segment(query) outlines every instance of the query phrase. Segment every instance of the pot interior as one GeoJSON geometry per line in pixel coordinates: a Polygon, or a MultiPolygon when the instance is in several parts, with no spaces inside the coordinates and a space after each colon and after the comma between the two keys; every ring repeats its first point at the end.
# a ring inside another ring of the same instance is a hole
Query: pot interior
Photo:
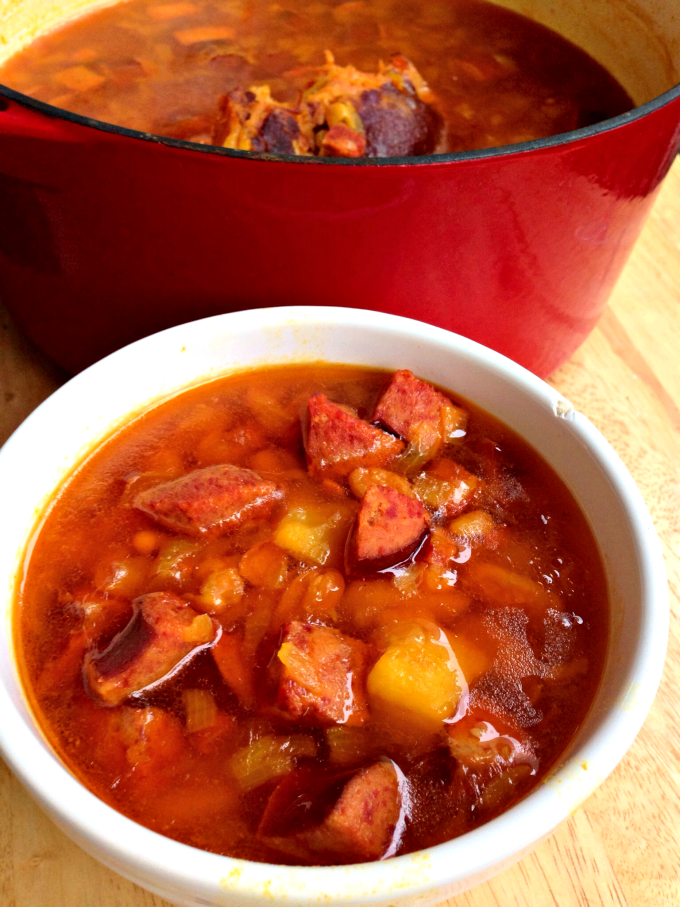
{"type": "MultiPolygon", "coordinates": [[[[648,102],[680,82],[680,18],[677,14],[677,0],[584,0],[560,0],[548,4],[541,0],[500,0],[499,5],[523,14],[558,32],[586,51],[619,81],[638,105],[648,102]]],[[[110,0],[9,0],[0,0],[0,65],[31,42],[36,36],[92,9],[110,5],[110,0]]]]}

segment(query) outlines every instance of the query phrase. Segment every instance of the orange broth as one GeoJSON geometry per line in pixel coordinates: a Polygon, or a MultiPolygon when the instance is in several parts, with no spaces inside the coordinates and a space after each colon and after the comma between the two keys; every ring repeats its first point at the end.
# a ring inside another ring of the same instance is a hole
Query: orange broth
{"type": "Polygon", "coordinates": [[[391,376],[377,370],[317,364],[243,372],[186,391],[138,415],[95,450],[59,488],[30,547],[15,620],[21,675],[37,720],[61,759],[85,786],[114,808],[155,831],[197,847],[240,858],[277,863],[330,863],[351,861],[343,851],[310,850],[292,825],[263,834],[263,816],[273,795],[283,799],[290,777],[299,778],[315,803],[315,822],[324,821],[340,785],[363,767],[388,758],[400,768],[409,792],[404,826],[394,852],[407,853],[451,839],[497,816],[531,791],[560,758],[587,713],[600,678],[607,645],[608,609],[605,578],[595,539],[569,490],[537,453],[505,425],[468,401],[451,398],[467,415],[467,425],[425,465],[398,460],[389,480],[426,502],[429,524],[427,540],[401,564],[381,573],[346,571],[346,542],[360,507],[361,484],[354,472],[347,480],[309,474],[302,442],[301,419],[310,395],[320,392],[369,420],[391,376]],[[220,659],[208,649],[161,687],[112,706],[97,700],[84,680],[83,661],[111,643],[130,620],[134,598],[153,592],[171,592],[219,626],[227,645],[220,659]],[[323,625],[362,645],[368,676],[349,678],[368,690],[368,714],[356,720],[318,720],[313,711],[295,717],[281,705],[279,647],[291,620],[313,629],[323,625]],[[132,505],[140,493],[198,470],[225,463],[251,469],[277,484],[284,496],[269,514],[225,533],[200,536],[171,531],[132,505]],[[419,706],[380,700],[376,664],[399,632],[429,632],[435,627],[455,653],[460,688],[446,718],[425,719],[419,706]],[[440,496],[452,490],[435,479],[451,474],[467,477],[457,503],[442,508],[440,496]],[[488,754],[494,740],[505,746],[488,754]]]}
{"type": "Polygon", "coordinates": [[[481,0],[354,0],[283,0],[274,4],[255,0],[189,0],[185,2],[131,0],[90,13],[38,38],[0,68],[0,81],[15,89],[66,110],[109,123],[170,137],[210,144],[218,111],[218,98],[236,89],[268,84],[276,100],[292,102],[309,83],[308,67],[321,65],[328,49],[342,66],[350,64],[366,72],[376,72],[380,60],[388,61],[393,53],[404,54],[416,67],[434,92],[434,105],[444,119],[445,133],[437,151],[464,151],[527,141],[573,130],[622,113],[635,106],[626,92],[601,65],[565,38],[525,17],[481,0]]]}

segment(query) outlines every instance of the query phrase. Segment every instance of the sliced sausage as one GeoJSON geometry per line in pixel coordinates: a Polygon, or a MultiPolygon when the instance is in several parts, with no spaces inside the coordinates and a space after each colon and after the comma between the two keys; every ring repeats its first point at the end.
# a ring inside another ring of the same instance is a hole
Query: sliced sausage
{"type": "Polygon", "coordinates": [[[168,676],[194,652],[212,643],[219,632],[218,625],[206,615],[200,615],[181,599],[171,593],[157,592],[142,596],[133,603],[133,616],[127,625],[102,652],[91,652],[86,655],[84,669],[86,684],[92,696],[109,705],[117,705],[168,676]]]}
{"type": "Polygon", "coordinates": [[[278,659],[283,666],[278,691],[278,704],[295,718],[304,718],[323,725],[343,724],[360,725],[368,718],[368,712],[364,686],[366,670],[366,652],[364,644],[331,628],[294,621],[286,625],[282,644],[278,652],[278,659]]]}
{"type": "Polygon", "coordinates": [[[304,840],[312,850],[335,855],[340,862],[347,862],[374,860],[393,855],[398,849],[404,829],[407,807],[406,781],[397,766],[392,761],[380,761],[361,769],[346,783],[338,800],[321,825],[303,835],[304,840]]]}
{"type": "Polygon", "coordinates": [[[419,500],[403,494],[392,487],[373,485],[366,491],[357,518],[354,530],[349,541],[347,551],[347,569],[349,573],[376,572],[400,564],[409,559],[419,548],[427,532],[429,518],[426,509],[419,500]]]}
{"type": "Polygon", "coordinates": [[[374,415],[374,420],[409,441],[419,443],[422,447],[432,446],[436,439],[443,443],[458,432],[463,433],[467,417],[465,412],[452,404],[450,400],[428,383],[417,378],[408,370],[401,370],[394,374],[387,388],[378,402],[374,415]]]}
{"type": "Polygon", "coordinates": [[[304,442],[309,469],[313,474],[338,479],[344,478],[357,467],[383,467],[405,447],[402,441],[363,420],[347,409],[330,401],[322,394],[315,394],[308,400],[307,419],[304,442]]]}
{"type": "Polygon", "coordinates": [[[140,493],[134,500],[134,506],[168,528],[193,535],[227,533],[255,518],[266,518],[283,496],[281,489],[273,482],[263,478],[254,471],[227,464],[199,469],[177,479],[155,486],[140,493]]]}

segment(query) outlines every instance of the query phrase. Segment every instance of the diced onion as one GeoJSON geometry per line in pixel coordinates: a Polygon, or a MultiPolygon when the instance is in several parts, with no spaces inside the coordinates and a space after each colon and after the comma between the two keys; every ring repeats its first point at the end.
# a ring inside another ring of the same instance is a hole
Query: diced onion
{"type": "Polygon", "coordinates": [[[217,708],[212,694],[208,690],[194,689],[183,690],[182,697],[185,710],[185,721],[187,733],[194,733],[215,726],[217,719],[217,708]]]}

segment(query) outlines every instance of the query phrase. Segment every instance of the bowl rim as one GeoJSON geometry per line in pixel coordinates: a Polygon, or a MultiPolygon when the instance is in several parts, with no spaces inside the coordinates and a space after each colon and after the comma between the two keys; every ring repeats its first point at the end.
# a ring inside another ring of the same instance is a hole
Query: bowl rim
{"type": "MultiPolygon", "coordinates": [[[[625,709],[614,709],[585,743],[575,747],[541,785],[508,811],[471,832],[431,848],[379,862],[327,867],[305,867],[251,862],[202,851],[149,830],[113,809],[84,787],[57,758],[47,744],[27,702],[31,720],[23,718],[4,685],[0,683],[0,752],[21,781],[63,828],[107,865],[149,888],[149,874],[179,888],[217,897],[217,892],[255,904],[281,896],[299,904],[329,903],[358,904],[412,896],[460,882],[522,855],[576,809],[616,766],[634,739],[652,703],[662,671],[668,631],[668,590],[661,546],[641,494],[615,451],[586,417],[570,409],[567,416],[570,428],[601,468],[624,507],[640,558],[642,630],[628,678],[631,695],[625,709]],[[579,772],[574,786],[573,771],[587,758],[593,771],[579,772]],[[569,781],[575,793],[562,797],[561,781],[569,781]]],[[[287,328],[295,330],[298,323],[335,329],[373,328],[408,336],[424,344],[436,344],[474,361],[553,411],[567,402],[557,391],[518,364],[476,342],[436,327],[402,317],[363,309],[300,306],[257,309],[223,314],[171,328],[122,348],[74,377],[39,406],[0,449],[0,489],[8,480],[3,467],[51,412],[67,406],[79,389],[108,379],[118,363],[128,363],[155,345],[161,353],[171,344],[174,350],[196,337],[287,328]]],[[[12,639],[5,642],[0,638],[12,655],[12,639]]],[[[99,432],[90,450],[103,440],[99,432]]]]}
{"type": "MultiPolygon", "coordinates": [[[[619,129],[646,117],[680,99],[680,82],[650,100],[625,112],[590,125],[563,133],[514,144],[466,151],[410,156],[398,156],[379,158],[334,158],[242,151],[166,137],[109,123],[67,111],[31,97],[0,83],[0,97],[13,102],[46,116],[103,132],[188,151],[258,162],[290,163],[303,166],[354,167],[421,166],[437,164],[461,163],[538,152],[562,146],[568,146],[589,138],[619,129]]],[[[0,99],[0,118],[4,108],[0,99]]]]}

